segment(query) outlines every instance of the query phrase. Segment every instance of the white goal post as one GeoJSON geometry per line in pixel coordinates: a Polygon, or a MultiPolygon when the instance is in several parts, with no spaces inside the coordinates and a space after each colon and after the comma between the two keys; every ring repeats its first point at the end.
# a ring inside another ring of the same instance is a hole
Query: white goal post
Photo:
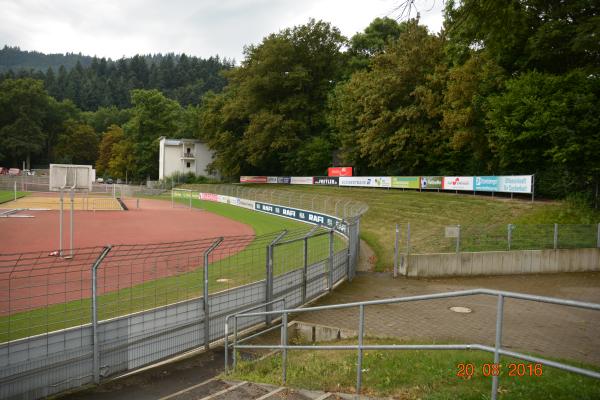
{"type": "Polygon", "coordinates": [[[176,208],[180,207],[192,209],[192,201],[193,195],[192,190],[188,189],[183,189],[175,188],[171,190],[172,208],[176,208]]]}

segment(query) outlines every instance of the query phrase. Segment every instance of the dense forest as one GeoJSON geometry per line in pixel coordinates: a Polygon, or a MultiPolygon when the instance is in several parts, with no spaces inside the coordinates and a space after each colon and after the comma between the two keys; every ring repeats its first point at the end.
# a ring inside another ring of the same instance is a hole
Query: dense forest
{"type": "Polygon", "coordinates": [[[542,195],[560,197],[576,191],[592,199],[600,178],[600,34],[598,5],[591,1],[530,0],[446,1],[444,29],[438,34],[431,33],[416,19],[402,22],[379,17],[361,32],[347,39],[330,23],[315,20],[268,35],[258,44],[247,45],[241,65],[216,57],[204,59],[182,55],[137,56],[116,61],[93,58],[88,65],[78,60],[72,68],[10,70],[0,76],[0,164],[14,164],[29,158],[34,166],[52,161],[94,163],[100,175],[141,180],[158,176],[158,137],[198,137],[216,152],[212,168],[231,180],[242,174],[319,175],[334,162],[354,166],[358,174],[446,175],[536,174],[536,191],[542,195]]]}

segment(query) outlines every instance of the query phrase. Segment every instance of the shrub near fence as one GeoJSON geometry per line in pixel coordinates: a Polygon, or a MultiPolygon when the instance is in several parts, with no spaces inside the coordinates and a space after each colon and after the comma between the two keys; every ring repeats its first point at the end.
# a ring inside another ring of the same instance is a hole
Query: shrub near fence
{"type": "MultiPolygon", "coordinates": [[[[64,260],[48,253],[6,254],[0,256],[0,398],[40,398],[74,388],[147,365],[223,338],[225,316],[243,309],[279,299],[286,300],[261,309],[277,309],[284,306],[298,306],[330,290],[337,282],[353,276],[358,256],[358,217],[346,223],[345,236],[320,228],[278,232],[257,237],[249,236],[230,237],[148,245],[124,245],[101,248],[75,249],[72,260],[64,260]]],[[[242,329],[268,321],[262,319],[249,319],[238,328],[242,329]]]]}

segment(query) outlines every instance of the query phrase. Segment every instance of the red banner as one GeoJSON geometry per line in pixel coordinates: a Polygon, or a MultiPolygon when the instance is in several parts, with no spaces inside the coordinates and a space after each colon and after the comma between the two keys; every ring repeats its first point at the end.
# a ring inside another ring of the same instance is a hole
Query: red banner
{"type": "Polygon", "coordinates": [[[219,200],[218,195],[211,193],[201,193],[203,192],[199,193],[199,199],[202,200],[215,202],[219,202],[219,200]]]}
{"type": "Polygon", "coordinates": [[[266,176],[241,176],[240,179],[240,183],[267,183],[268,181],[268,177],[266,176]]]}
{"type": "Polygon", "coordinates": [[[328,176],[353,176],[353,168],[351,167],[332,167],[328,168],[328,176]]]}

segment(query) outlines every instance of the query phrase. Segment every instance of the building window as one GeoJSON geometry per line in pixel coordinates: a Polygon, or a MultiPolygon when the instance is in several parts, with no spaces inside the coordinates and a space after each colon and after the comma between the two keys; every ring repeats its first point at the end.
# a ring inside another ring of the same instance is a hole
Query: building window
{"type": "Polygon", "coordinates": [[[187,148],[187,154],[191,153],[191,148],[187,148]]]}
{"type": "Polygon", "coordinates": [[[190,162],[187,162],[186,165],[187,168],[190,168],[190,162]]]}

